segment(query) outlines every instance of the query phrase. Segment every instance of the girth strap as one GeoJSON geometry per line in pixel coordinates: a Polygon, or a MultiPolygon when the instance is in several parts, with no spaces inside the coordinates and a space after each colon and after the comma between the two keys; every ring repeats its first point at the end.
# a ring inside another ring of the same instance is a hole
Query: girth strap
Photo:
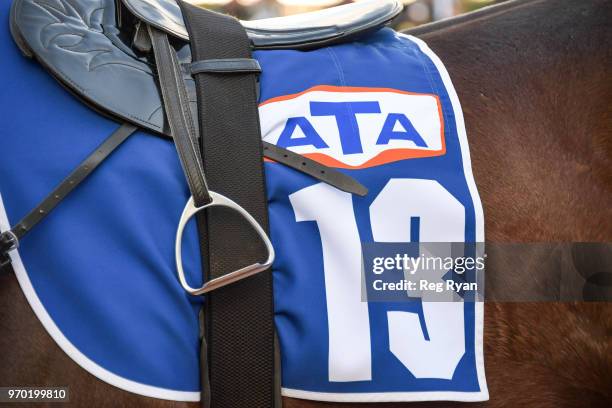
{"type": "MultiPolygon", "coordinates": [[[[200,129],[205,171],[210,189],[235,201],[253,216],[264,229],[268,229],[261,137],[257,105],[257,73],[241,62],[234,71],[229,65],[221,69],[222,60],[251,59],[250,42],[244,29],[237,19],[179,2],[191,40],[193,62],[216,60],[211,64],[202,64],[209,68],[214,65],[215,69],[204,69],[195,75],[200,129]]],[[[271,272],[267,271],[207,294],[205,309],[205,337],[208,348],[203,377],[204,407],[223,408],[275,407],[280,395],[276,379],[274,329],[271,272]],[[211,399],[211,404],[206,398],[207,392],[211,399]]],[[[207,279],[213,278],[262,258],[266,251],[254,231],[242,220],[230,211],[219,209],[207,213],[203,253],[207,262],[207,279]]]]}

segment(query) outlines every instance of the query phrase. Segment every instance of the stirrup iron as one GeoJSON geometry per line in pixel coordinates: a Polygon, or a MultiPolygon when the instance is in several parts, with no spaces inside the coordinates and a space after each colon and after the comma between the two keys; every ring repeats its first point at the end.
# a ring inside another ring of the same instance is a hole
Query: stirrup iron
{"type": "Polygon", "coordinates": [[[209,191],[212,201],[200,207],[196,207],[192,196],[188,201],[181,216],[177,230],[175,245],[175,249],[176,267],[179,280],[183,288],[189,293],[194,296],[204,294],[238,281],[268,269],[273,263],[275,256],[274,249],[270,240],[266,233],[256,220],[242,207],[238,204],[230,199],[218,193],[209,191]],[[196,289],[192,287],[187,283],[182,262],[182,236],[185,228],[189,220],[199,212],[207,208],[217,206],[230,208],[240,214],[252,226],[266,246],[268,256],[265,262],[261,263],[256,263],[231,272],[219,277],[210,280],[201,287],[196,289]]]}

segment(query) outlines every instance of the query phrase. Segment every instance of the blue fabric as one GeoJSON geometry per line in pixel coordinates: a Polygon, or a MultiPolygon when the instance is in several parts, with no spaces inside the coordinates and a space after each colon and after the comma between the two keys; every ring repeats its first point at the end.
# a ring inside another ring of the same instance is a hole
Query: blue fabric
{"type": "MultiPolygon", "coordinates": [[[[199,391],[198,315],[201,299],[187,295],[176,280],[173,249],[176,226],[189,194],[174,146],[167,140],[139,131],[115,152],[45,220],[23,239],[19,252],[32,285],[45,308],[65,337],[93,362],[119,376],[151,386],[180,391],[199,391]]],[[[276,323],[281,343],[283,388],[325,392],[478,391],[474,345],[475,305],[465,304],[466,350],[452,380],[416,379],[390,353],[384,325],[386,312],[393,309],[421,314],[419,303],[374,303],[369,305],[373,356],[372,381],[332,382],[328,380],[328,334],[320,236],[313,223],[297,223],[287,196],[318,181],[275,163],[265,163],[271,235],[278,256],[273,267],[276,323]]],[[[464,176],[455,120],[449,97],[435,66],[412,42],[385,29],[360,42],[312,51],[267,51],[254,53],[264,70],[261,79],[261,102],[321,85],[387,88],[439,95],[445,121],[446,155],[398,162],[357,170],[344,170],[369,188],[370,195],[353,198],[361,242],[373,241],[366,217],[369,204],[391,177],[434,178],[466,207],[465,241],[475,241],[475,210],[464,176]]],[[[10,36],[7,23],[0,32],[0,71],[4,79],[0,99],[3,117],[0,127],[0,192],[10,223],[15,224],[120,125],[95,113],[63,88],[36,62],[22,57],[10,36]]],[[[185,268],[192,286],[201,285],[200,257],[195,226],[189,226],[183,247],[185,268]]],[[[0,7],[0,20],[8,21],[9,1],[0,7]]]]}

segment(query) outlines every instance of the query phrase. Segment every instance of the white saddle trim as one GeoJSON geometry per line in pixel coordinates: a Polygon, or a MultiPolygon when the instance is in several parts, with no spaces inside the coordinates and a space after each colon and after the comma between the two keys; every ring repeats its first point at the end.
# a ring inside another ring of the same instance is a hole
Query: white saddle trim
{"type": "MultiPolygon", "coordinates": [[[[292,389],[290,388],[282,388],[282,395],[286,397],[319,401],[336,402],[374,403],[397,402],[421,402],[444,401],[475,402],[483,401],[488,399],[488,391],[484,394],[481,392],[462,392],[450,391],[428,392],[384,392],[362,393],[338,393],[316,392],[292,389]]],[[[482,306],[482,302],[478,303],[482,306]]]]}

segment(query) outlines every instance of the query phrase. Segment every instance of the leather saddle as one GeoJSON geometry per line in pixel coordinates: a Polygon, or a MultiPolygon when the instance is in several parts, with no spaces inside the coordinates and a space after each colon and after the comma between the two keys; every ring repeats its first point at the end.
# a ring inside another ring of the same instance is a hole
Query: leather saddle
{"type": "MultiPolygon", "coordinates": [[[[25,56],[36,58],[63,84],[86,102],[104,113],[168,137],[171,133],[165,117],[150,46],[142,34],[147,24],[169,34],[180,61],[194,117],[196,113],[195,83],[188,69],[191,58],[188,36],[180,9],[174,0],[16,0],[12,6],[10,26],[13,37],[25,56]]],[[[403,6],[396,0],[367,0],[356,3],[293,16],[241,22],[248,34],[253,50],[268,49],[287,49],[306,50],[349,41],[384,26],[401,12],[403,6]]]]}

